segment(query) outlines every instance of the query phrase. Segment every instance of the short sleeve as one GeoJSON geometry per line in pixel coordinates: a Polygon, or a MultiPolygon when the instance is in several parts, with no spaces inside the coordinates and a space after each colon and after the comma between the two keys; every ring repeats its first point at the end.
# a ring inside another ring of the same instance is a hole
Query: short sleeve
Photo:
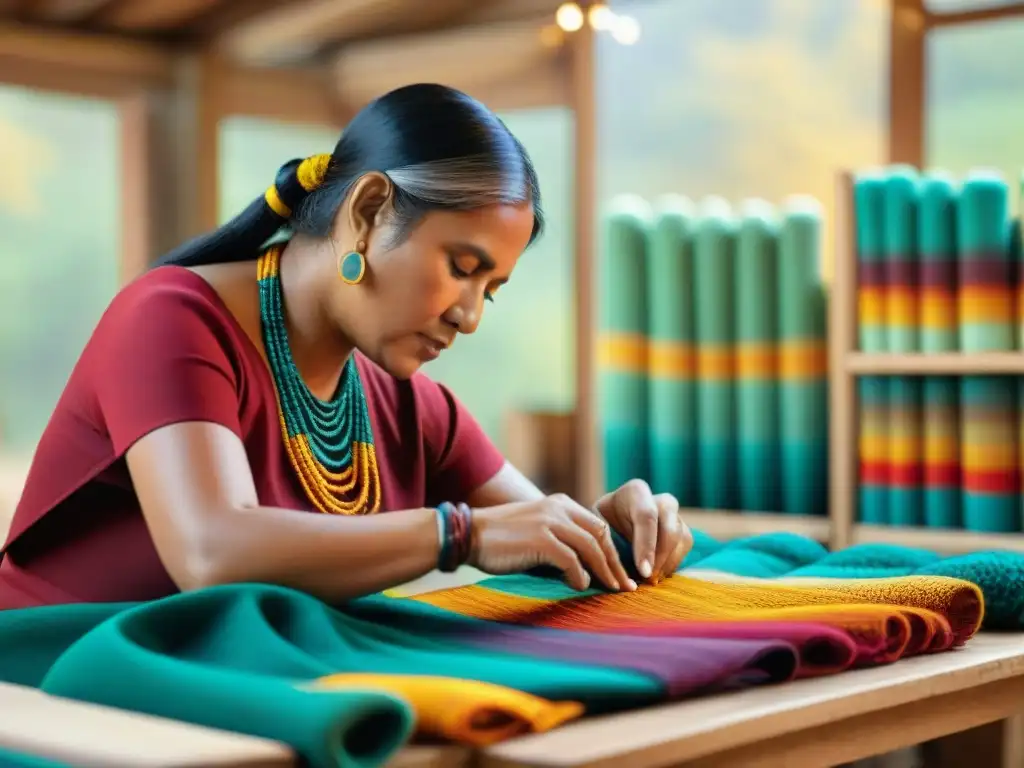
{"type": "Polygon", "coordinates": [[[469,411],[446,386],[435,382],[420,373],[413,377],[420,411],[420,427],[428,458],[426,487],[428,503],[435,504],[444,501],[462,501],[496,475],[504,465],[506,459],[469,411]]]}
{"type": "Polygon", "coordinates": [[[138,439],[163,426],[189,421],[203,421],[221,424],[241,436],[237,374],[227,350],[230,343],[223,311],[198,289],[184,285],[155,283],[131,286],[116,298],[98,326],[93,339],[89,363],[101,418],[117,456],[123,455],[138,439]]]}

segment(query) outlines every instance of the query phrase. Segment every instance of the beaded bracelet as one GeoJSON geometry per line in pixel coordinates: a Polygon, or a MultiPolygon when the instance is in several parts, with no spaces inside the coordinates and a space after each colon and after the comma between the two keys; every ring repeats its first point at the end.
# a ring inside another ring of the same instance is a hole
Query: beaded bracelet
{"type": "Polygon", "coordinates": [[[440,549],[438,560],[438,569],[443,572],[453,572],[468,560],[470,547],[472,526],[472,509],[462,502],[457,505],[445,501],[437,508],[440,549]]]}

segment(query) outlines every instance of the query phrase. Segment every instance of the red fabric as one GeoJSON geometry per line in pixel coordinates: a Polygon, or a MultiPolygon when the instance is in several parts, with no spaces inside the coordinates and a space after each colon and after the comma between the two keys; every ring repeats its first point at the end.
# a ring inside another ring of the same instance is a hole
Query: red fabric
{"type": "MultiPolygon", "coordinates": [[[[146,434],[165,425],[194,420],[212,421],[233,430],[244,442],[262,505],[313,512],[289,463],[281,437],[273,383],[263,358],[213,289],[202,278],[183,268],[163,267],[148,272],[121,291],[101,319],[70,378],[38,446],[0,561],[0,609],[46,603],[132,601],[162,597],[177,591],[157,555],[139,508],[123,456],[130,446],[146,434]]],[[[409,381],[398,381],[357,353],[357,360],[367,397],[380,470],[384,512],[462,500],[496,474],[505,460],[477,423],[447,388],[418,373],[409,381]]]]}

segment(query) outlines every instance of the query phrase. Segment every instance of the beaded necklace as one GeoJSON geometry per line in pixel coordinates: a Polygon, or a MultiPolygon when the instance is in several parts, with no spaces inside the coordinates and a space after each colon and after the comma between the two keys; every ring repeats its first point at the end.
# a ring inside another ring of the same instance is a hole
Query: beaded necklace
{"type": "Polygon", "coordinates": [[[288,344],[279,271],[281,245],[276,245],[268,249],[257,261],[262,336],[276,391],[283,439],[291,463],[308,498],[321,512],[337,514],[370,514],[378,511],[381,503],[380,480],[366,398],[354,357],[350,356],[343,369],[336,394],[328,401],[321,400],[311,393],[299,373],[288,344]]]}

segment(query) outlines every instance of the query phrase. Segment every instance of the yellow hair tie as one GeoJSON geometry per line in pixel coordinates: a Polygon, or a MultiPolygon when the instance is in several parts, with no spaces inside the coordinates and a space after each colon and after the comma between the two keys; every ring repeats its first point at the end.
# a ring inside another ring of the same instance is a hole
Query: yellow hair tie
{"type": "Polygon", "coordinates": [[[320,154],[309,157],[301,162],[296,171],[296,176],[299,183],[306,192],[310,192],[320,186],[325,178],[328,166],[331,158],[331,154],[320,154]]]}
{"type": "Polygon", "coordinates": [[[291,216],[291,209],[281,199],[275,185],[271,185],[265,192],[265,199],[268,206],[280,217],[286,219],[291,216]]]}

